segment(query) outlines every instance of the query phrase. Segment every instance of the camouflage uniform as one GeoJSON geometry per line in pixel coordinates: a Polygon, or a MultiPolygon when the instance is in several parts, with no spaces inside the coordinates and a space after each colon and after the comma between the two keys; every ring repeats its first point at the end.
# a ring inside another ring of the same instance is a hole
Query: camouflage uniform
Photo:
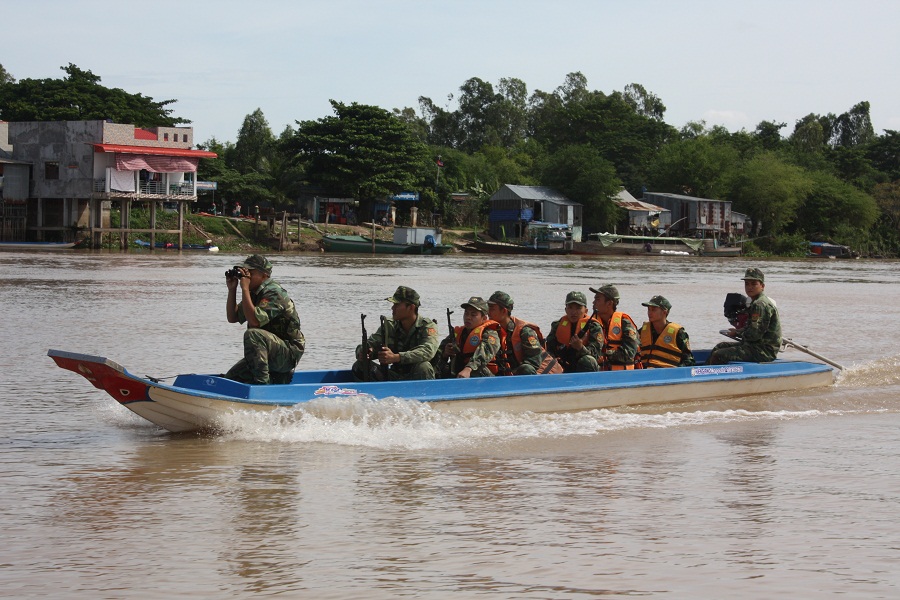
{"type": "Polygon", "coordinates": [[[622,336],[620,346],[614,350],[605,349],[604,354],[605,362],[610,365],[633,365],[639,350],[639,340],[636,326],[631,318],[623,313],[622,321],[622,336]]]}
{"type": "Polygon", "coordinates": [[[588,336],[583,347],[577,351],[570,346],[560,347],[556,339],[557,329],[559,325],[564,319],[552,323],[547,340],[547,351],[558,359],[565,372],[591,372],[599,370],[599,363],[602,359],[604,339],[602,323],[593,319],[589,320],[583,329],[572,334],[582,336],[587,332],[588,336]]]}
{"type": "Polygon", "coordinates": [[[512,334],[516,327],[516,323],[518,319],[511,317],[506,327],[507,334],[505,338],[506,344],[501,343],[501,348],[497,355],[497,362],[502,372],[504,368],[503,363],[511,370],[511,375],[536,375],[542,363],[545,351],[538,335],[532,327],[527,324],[521,327],[520,335],[523,358],[522,364],[518,362],[512,347],[512,334]]]}
{"type": "MultiPolygon", "coordinates": [[[[409,331],[404,331],[400,324],[392,319],[386,319],[376,332],[367,339],[371,357],[376,357],[379,350],[385,346],[400,355],[400,363],[383,366],[371,360],[358,359],[351,368],[358,381],[363,379],[365,365],[368,364],[371,380],[422,380],[435,378],[435,371],[431,361],[435,354],[438,346],[437,327],[435,321],[419,315],[409,331]]],[[[362,351],[362,344],[356,347],[356,356],[360,358],[362,351]]]]}
{"type": "MultiPolygon", "coordinates": [[[[251,295],[260,328],[248,327],[243,338],[244,358],[237,362],[224,377],[232,380],[255,384],[290,383],[293,372],[305,350],[305,339],[301,331],[299,317],[294,304],[286,291],[279,284],[267,278],[251,295]]],[[[237,306],[237,321],[242,324],[247,321],[240,302],[237,306]]]]}
{"type": "MultiPolygon", "coordinates": [[[[489,377],[494,375],[487,366],[495,357],[500,349],[500,338],[498,332],[491,329],[485,328],[474,352],[467,362],[463,364],[463,355],[459,352],[451,358],[447,366],[447,372],[441,375],[447,377],[454,377],[467,366],[471,369],[471,377],[489,377]]],[[[443,355],[444,348],[451,344],[460,345],[454,332],[448,336],[440,343],[436,357],[439,361],[443,355]]],[[[464,342],[469,335],[469,330],[463,329],[461,338],[464,342]]]]}
{"type": "MultiPolygon", "coordinates": [[[[546,342],[547,351],[559,360],[565,372],[594,372],[599,370],[599,362],[602,358],[603,354],[604,337],[602,324],[593,318],[588,320],[583,328],[577,331],[578,323],[569,323],[568,315],[559,320],[552,323],[546,342]],[[561,345],[557,338],[557,330],[564,321],[571,327],[570,337],[578,336],[585,339],[583,347],[577,351],[569,345],[561,345]]],[[[572,291],[566,297],[566,306],[572,303],[587,306],[586,296],[581,292],[572,291]]]]}
{"type": "MultiPolygon", "coordinates": [[[[708,360],[708,364],[722,364],[732,361],[757,362],[770,362],[775,360],[782,343],[780,319],[775,303],[762,292],[751,303],[747,310],[749,318],[745,327],[736,331],[741,340],[737,342],[723,342],[714,347],[708,360]]],[[[748,268],[743,279],[754,279],[764,283],[764,274],[758,268],[748,268]]]]}

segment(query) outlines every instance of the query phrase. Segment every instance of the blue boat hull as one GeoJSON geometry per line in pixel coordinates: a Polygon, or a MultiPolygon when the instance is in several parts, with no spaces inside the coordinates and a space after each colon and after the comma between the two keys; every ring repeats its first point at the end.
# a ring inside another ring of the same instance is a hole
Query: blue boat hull
{"type": "MultiPolygon", "coordinates": [[[[238,383],[215,375],[179,375],[171,385],[132,375],[125,368],[106,358],[54,350],[47,353],[59,366],[84,376],[96,387],[104,390],[125,406],[146,419],[172,432],[215,429],[221,416],[243,410],[255,411],[298,406],[322,398],[365,396],[377,399],[400,398],[428,403],[436,409],[455,411],[473,409],[515,412],[560,412],[720,398],[827,386],[833,384],[833,370],[828,366],[812,362],[778,360],[771,363],[737,363],[725,365],[609,372],[401,382],[354,382],[350,371],[297,371],[291,384],[262,386],[238,383]]],[[[703,359],[704,351],[694,353],[703,359]]]]}

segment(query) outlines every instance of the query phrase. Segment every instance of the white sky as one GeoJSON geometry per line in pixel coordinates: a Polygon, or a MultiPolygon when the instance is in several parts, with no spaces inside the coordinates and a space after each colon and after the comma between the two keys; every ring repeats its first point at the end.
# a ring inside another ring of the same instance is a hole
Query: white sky
{"type": "Polygon", "coordinates": [[[0,4],[2,43],[0,62],[15,79],[64,77],[60,68],[70,62],[101,77],[101,84],[158,99],[177,99],[174,115],[192,120],[196,140],[234,141],[245,116],[260,107],[276,136],[289,124],[332,115],[329,99],[376,105],[388,109],[418,106],[418,96],[427,96],[440,106],[455,109],[447,100],[468,78],[477,77],[496,85],[501,77],[517,77],[533,90],[554,91],[569,72],[582,71],[590,89],[609,93],[638,82],[666,104],[665,121],[678,128],[692,120],[752,131],[761,120],[786,121],[785,136],[805,114],[843,113],[859,101],[869,101],[875,133],[900,129],[900,78],[895,70],[900,56],[900,0],[440,0],[262,0],[238,2],[230,0],[118,0],[6,0],[0,4]]]}

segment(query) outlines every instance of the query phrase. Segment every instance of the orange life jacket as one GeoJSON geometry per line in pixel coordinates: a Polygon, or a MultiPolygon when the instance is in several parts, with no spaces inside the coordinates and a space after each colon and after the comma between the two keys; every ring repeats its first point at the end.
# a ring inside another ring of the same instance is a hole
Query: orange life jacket
{"type": "Polygon", "coordinates": [[[645,368],[676,367],[680,365],[683,353],[678,347],[676,342],[678,333],[682,330],[682,326],[675,323],[668,322],[654,342],[653,338],[653,329],[651,323],[645,322],[640,329],[640,359],[645,368]]]}
{"type": "MultiPolygon", "coordinates": [[[[462,365],[457,371],[462,370],[474,354],[477,348],[481,343],[484,330],[489,329],[497,331],[502,337],[500,324],[492,320],[488,320],[477,327],[469,331],[465,330],[464,326],[458,326],[454,327],[456,344],[460,348],[460,352],[457,356],[458,362],[454,360],[454,367],[457,365],[462,365]],[[461,339],[464,334],[466,335],[465,339],[461,339]]],[[[496,356],[486,365],[490,372],[496,375],[499,369],[496,360],[496,356]]]]}
{"type": "MultiPolygon", "coordinates": [[[[609,350],[617,350],[621,345],[623,333],[623,319],[627,319],[634,327],[634,321],[630,316],[622,312],[614,312],[610,319],[608,327],[604,327],[605,344],[604,351],[609,350]]],[[[633,370],[636,366],[633,364],[623,365],[606,363],[605,370],[609,370],[613,371],[620,370],[633,370]]]]}
{"type": "Polygon", "coordinates": [[[546,351],[544,338],[538,326],[515,317],[509,316],[515,325],[513,332],[509,333],[504,327],[500,327],[501,352],[503,356],[499,375],[510,375],[524,360],[524,354],[522,350],[521,333],[522,328],[527,325],[535,331],[542,349],[541,364],[537,369],[537,374],[555,374],[563,372],[563,368],[556,359],[546,351]],[[511,363],[515,360],[515,364],[511,363]]]}

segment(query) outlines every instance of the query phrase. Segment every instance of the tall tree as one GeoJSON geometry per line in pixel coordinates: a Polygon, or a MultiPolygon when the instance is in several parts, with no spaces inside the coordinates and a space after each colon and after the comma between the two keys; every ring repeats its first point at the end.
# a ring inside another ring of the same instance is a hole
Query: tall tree
{"type": "Polygon", "coordinates": [[[763,152],[747,161],[737,170],[729,197],[733,202],[734,209],[750,215],[756,227],[757,234],[776,235],[780,233],[795,220],[799,208],[813,187],[810,179],[801,168],[788,164],[780,159],[773,152],[763,152]]]}
{"type": "Polygon", "coordinates": [[[739,152],[726,143],[714,143],[710,136],[705,135],[699,137],[675,141],[662,147],[654,159],[651,169],[650,185],[654,191],[667,192],[714,199],[725,198],[729,190],[731,178],[739,163],[739,152]]]}
{"type": "Polygon", "coordinates": [[[15,83],[15,78],[4,68],[2,64],[0,64],[0,86],[9,83],[15,83]]]}
{"type": "Polygon", "coordinates": [[[156,101],[140,94],[130,94],[119,88],[106,88],[100,84],[100,77],[87,70],[83,70],[71,63],[62,69],[68,75],[63,79],[24,79],[0,86],[0,119],[10,121],[110,120],[121,123],[132,123],[140,127],[171,126],[191,122],[185,119],[173,117],[170,106],[175,100],[156,101]]]}
{"type": "Polygon", "coordinates": [[[611,199],[621,189],[621,183],[612,164],[601,156],[599,152],[588,144],[567,146],[548,156],[541,169],[541,181],[566,195],[569,199],[582,204],[584,227],[589,231],[614,231],[620,219],[617,209],[611,199]]]}
{"type": "Polygon", "coordinates": [[[268,173],[275,150],[275,138],[261,109],[257,108],[254,112],[246,116],[237,137],[234,150],[234,156],[231,166],[243,174],[254,172],[259,173],[268,173]]]}
{"type": "Polygon", "coordinates": [[[406,124],[388,111],[375,106],[353,103],[349,105],[331,100],[335,115],[312,121],[298,122],[297,130],[286,146],[299,161],[307,165],[307,175],[311,183],[323,186],[331,193],[362,199],[376,199],[402,191],[419,188],[426,172],[430,173],[433,162],[429,160],[427,147],[415,139],[406,124]]]}

